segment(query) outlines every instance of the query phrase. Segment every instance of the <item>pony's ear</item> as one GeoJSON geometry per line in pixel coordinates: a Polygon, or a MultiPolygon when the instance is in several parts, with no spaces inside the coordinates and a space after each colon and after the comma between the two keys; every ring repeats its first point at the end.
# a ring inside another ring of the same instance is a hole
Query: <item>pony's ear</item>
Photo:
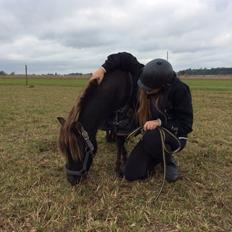
{"type": "Polygon", "coordinates": [[[65,121],[66,120],[62,117],[57,117],[57,119],[61,125],[62,127],[64,125],[65,121]]]}

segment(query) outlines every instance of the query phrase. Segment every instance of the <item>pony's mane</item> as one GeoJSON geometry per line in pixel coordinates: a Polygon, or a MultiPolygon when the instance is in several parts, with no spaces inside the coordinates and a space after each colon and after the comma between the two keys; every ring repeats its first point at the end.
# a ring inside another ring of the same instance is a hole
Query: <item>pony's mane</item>
{"type": "Polygon", "coordinates": [[[93,81],[90,81],[85,89],[82,94],[78,97],[67,118],[63,126],[61,126],[59,138],[58,144],[59,142],[59,147],[62,153],[67,156],[68,153],[70,153],[74,161],[75,160],[82,160],[82,157],[83,158],[78,146],[77,136],[74,132],[74,127],[75,129],[79,116],[80,112],[87,103],[92,95],[98,84],[96,80],[91,80],[93,81]]]}
{"type": "Polygon", "coordinates": [[[76,112],[78,115],[79,117],[79,114],[82,109],[84,105],[86,105],[89,100],[89,99],[98,85],[98,84],[96,80],[91,80],[93,81],[90,81],[81,95],[77,98],[76,102],[77,108],[76,107],[76,112]]]}

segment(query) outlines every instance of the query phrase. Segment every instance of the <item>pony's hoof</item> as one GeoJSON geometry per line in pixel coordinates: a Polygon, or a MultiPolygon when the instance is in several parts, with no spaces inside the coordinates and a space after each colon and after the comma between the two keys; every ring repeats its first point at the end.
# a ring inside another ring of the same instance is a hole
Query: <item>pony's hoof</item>
{"type": "Polygon", "coordinates": [[[116,172],[117,179],[118,178],[123,178],[124,176],[124,174],[123,173],[119,171],[120,172],[116,172]]]}
{"type": "Polygon", "coordinates": [[[81,178],[77,176],[69,175],[67,175],[67,179],[70,184],[72,185],[70,186],[74,186],[78,184],[79,184],[81,178]]]}
{"type": "Polygon", "coordinates": [[[118,169],[120,170],[116,170],[116,176],[119,178],[123,178],[124,176],[124,169],[122,168],[118,169]]]}

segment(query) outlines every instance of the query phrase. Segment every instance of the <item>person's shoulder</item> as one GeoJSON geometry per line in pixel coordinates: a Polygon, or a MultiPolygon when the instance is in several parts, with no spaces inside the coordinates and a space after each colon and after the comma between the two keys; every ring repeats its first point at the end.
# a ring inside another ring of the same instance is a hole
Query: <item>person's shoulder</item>
{"type": "Polygon", "coordinates": [[[191,92],[189,86],[177,77],[176,78],[174,82],[172,87],[172,91],[170,92],[172,92],[171,96],[175,99],[178,99],[178,101],[182,99],[183,100],[185,100],[181,98],[185,98],[191,96],[191,92]]]}
{"type": "Polygon", "coordinates": [[[176,77],[175,85],[176,89],[186,91],[190,91],[190,87],[178,77],[176,77]]]}

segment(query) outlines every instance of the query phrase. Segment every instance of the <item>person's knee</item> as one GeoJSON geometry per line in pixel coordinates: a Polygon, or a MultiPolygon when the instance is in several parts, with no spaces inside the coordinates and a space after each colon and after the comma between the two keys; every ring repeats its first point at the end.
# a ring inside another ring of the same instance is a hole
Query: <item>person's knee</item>
{"type": "Polygon", "coordinates": [[[137,180],[137,178],[134,174],[129,172],[125,172],[124,176],[127,181],[132,181],[137,180]]]}
{"type": "Polygon", "coordinates": [[[143,143],[141,140],[134,148],[131,153],[129,157],[125,166],[124,175],[125,179],[129,181],[135,181],[133,180],[143,179],[147,177],[147,169],[149,165],[150,161],[150,157],[149,156],[144,149],[143,143]]]}
{"type": "Polygon", "coordinates": [[[147,175],[143,174],[139,174],[134,172],[125,171],[124,176],[127,181],[132,181],[139,180],[147,178],[147,175]]]}
{"type": "Polygon", "coordinates": [[[158,129],[153,129],[155,130],[150,130],[146,131],[143,137],[143,141],[144,149],[148,151],[156,151],[160,149],[161,145],[160,133],[159,133],[158,129]]]}
{"type": "Polygon", "coordinates": [[[146,131],[143,137],[143,141],[146,143],[154,142],[154,139],[159,138],[160,138],[160,135],[158,129],[152,129],[154,130],[150,130],[146,131]]]}
{"type": "Polygon", "coordinates": [[[137,179],[138,178],[137,175],[136,170],[135,172],[136,168],[132,166],[130,162],[127,162],[126,167],[125,165],[124,175],[125,179],[129,181],[133,181],[137,179]]]}
{"type": "Polygon", "coordinates": [[[147,173],[145,168],[141,166],[139,165],[141,164],[137,164],[137,167],[132,166],[129,164],[127,164],[125,168],[124,175],[125,179],[129,181],[133,181],[141,179],[143,179],[147,178],[147,173]]]}

